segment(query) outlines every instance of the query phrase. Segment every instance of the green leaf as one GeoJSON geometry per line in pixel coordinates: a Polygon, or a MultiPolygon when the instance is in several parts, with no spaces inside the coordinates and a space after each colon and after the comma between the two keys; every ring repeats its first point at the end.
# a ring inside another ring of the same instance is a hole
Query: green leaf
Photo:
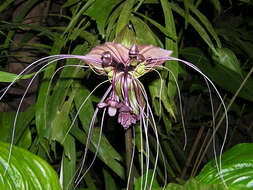
{"type": "Polygon", "coordinates": [[[71,20],[65,30],[63,34],[63,36],[74,29],[79,20],[79,19],[84,12],[96,1],[94,0],[88,0],[84,6],[82,6],[82,8],[75,14],[73,16],[71,20]]]}
{"type": "Polygon", "coordinates": [[[221,13],[221,8],[222,8],[219,0],[211,0],[211,2],[214,6],[216,10],[218,13],[219,16],[221,13]]]}
{"type": "MultiPolygon", "coordinates": [[[[176,62],[170,63],[172,62],[167,61],[165,64],[166,67],[173,73],[174,77],[173,77],[171,73],[169,76],[168,89],[168,93],[169,99],[175,112],[176,112],[176,108],[174,100],[174,98],[177,92],[176,80],[178,79],[179,67],[178,63],[176,62]]],[[[161,2],[164,14],[165,20],[165,26],[166,28],[172,35],[177,36],[176,32],[176,28],[174,20],[174,18],[171,7],[169,6],[168,1],[164,0],[161,0],[161,2]]],[[[173,51],[172,55],[170,56],[178,58],[178,44],[177,40],[175,41],[166,37],[165,41],[165,45],[166,49],[171,50],[173,51]]],[[[165,71],[166,77],[167,78],[168,73],[165,71]]]]}
{"type": "Polygon", "coordinates": [[[69,0],[65,2],[62,6],[62,8],[70,7],[71,6],[81,1],[79,0],[69,0]]]}
{"type": "Polygon", "coordinates": [[[160,99],[161,102],[162,100],[163,105],[167,111],[175,120],[176,118],[176,117],[168,98],[167,89],[165,85],[164,86],[164,81],[162,79],[157,79],[158,80],[153,81],[149,86],[150,94],[151,94],[153,106],[155,107],[155,111],[156,115],[160,115],[159,111],[160,109],[159,101],[156,101],[156,99],[160,99]],[[162,82],[161,84],[161,80],[162,80],[162,82]],[[160,85],[162,84],[162,86],[160,85]]]}
{"type": "MultiPolygon", "coordinates": [[[[35,106],[31,106],[24,112],[20,112],[17,119],[14,136],[14,144],[18,143],[21,139],[21,141],[25,140],[27,142],[24,144],[28,145],[29,143],[29,137],[26,131],[30,123],[34,117],[35,111],[35,106]],[[27,137],[23,137],[24,134],[27,137]],[[21,138],[26,138],[24,139],[21,138]]],[[[13,125],[15,115],[17,114],[13,112],[0,112],[0,137],[0,141],[11,142],[13,125]]],[[[24,145],[23,142],[19,142],[24,145]]],[[[28,146],[23,146],[26,147],[28,146]]]]}
{"type": "Polygon", "coordinates": [[[96,186],[94,182],[95,181],[94,178],[93,179],[89,173],[87,173],[84,178],[84,179],[86,183],[88,188],[86,189],[89,190],[96,190],[97,189],[96,186]]]}
{"type": "MultiPolygon", "coordinates": [[[[43,77],[43,81],[40,86],[40,87],[36,104],[36,126],[39,137],[40,142],[45,150],[49,151],[47,146],[46,145],[46,140],[45,138],[49,139],[51,131],[47,125],[46,127],[47,113],[45,110],[46,104],[49,103],[45,101],[45,97],[49,96],[48,95],[48,88],[50,79],[54,72],[56,65],[56,63],[53,64],[52,63],[50,69],[46,70],[43,77]]],[[[65,42],[63,39],[57,38],[56,38],[53,45],[51,52],[53,54],[59,54],[60,51],[65,42]]]]}
{"type": "Polygon", "coordinates": [[[154,36],[156,35],[152,32],[147,24],[139,18],[134,16],[131,17],[131,21],[133,24],[134,30],[135,30],[138,43],[139,44],[151,44],[155,46],[157,46],[158,45],[156,40],[154,36]]]}
{"type": "Polygon", "coordinates": [[[190,179],[192,180],[188,180],[184,185],[174,184],[176,183],[170,183],[166,186],[165,190],[225,190],[227,189],[223,186],[225,185],[213,184],[208,185],[206,184],[202,184],[195,180],[196,179],[190,179]]]}
{"type": "Polygon", "coordinates": [[[116,36],[120,33],[123,28],[129,24],[129,20],[131,16],[132,9],[134,5],[136,0],[127,0],[129,1],[125,1],[124,4],[123,8],[119,17],[116,28],[116,36]]]}
{"type": "Polygon", "coordinates": [[[11,82],[15,80],[15,79],[17,80],[22,78],[23,79],[28,79],[32,77],[35,73],[32,73],[30,74],[17,77],[19,75],[11,73],[2,71],[0,71],[0,82],[11,82]]]}
{"type": "Polygon", "coordinates": [[[96,21],[98,30],[100,35],[104,36],[104,31],[106,23],[107,20],[111,13],[111,12],[115,6],[121,2],[123,0],[97,0],[85,13],[89,16],[96,21]]]}
{"type": "Polygon", "coordinates": [[[75,141],[73,137],[69,135],[68,135],[66,139],[63,144],[64,150],[62,157],[61,170],[61,174],[62,184],[63,190],[70,190],[74,188],[74,177],[76,170],[76,150],[75,141]]]}
{"type": "MultiPolygon", "coordinates": [[[[225,67],[221,64],[217,64],[213,65],[210,62],[210,61],[200,49],[196,48],[186,48],[181,51],[183,58],[184,57],[190,62],[191,62],[195,65],[212,80],[212,81],[231,93],[235,93],[240,86],[243,80],[243,78],[236,72],[235,72],[227,67],[225,67]]],[[[253,91],[252,93],[253,79],[249,78],[243,88],[240,92],[238,96],[253,102],[253,91]]]]}
{"type": "MultiPolygon", "coordinates": [[[[148,188],[150,184],[152,178],[153,170],[148,170],[148,174],[144,174],[142,177],[138,178],[136,182],[135,181],[135,185],[134,189],[137,190],[139,190],[144,188],[146,176],[148,175],[147,179],[149,180],[147,180],[148,184],[148,188]],[[141,181],[143,178],[143,184],[142,182],[143,187],[141,187],[141,181]]],[[[159,188],[158,182],[157,182],[156,178],[154,178],[152,186],[152,190],[153,189],[159,188]]]]}
{"type": "Polygon", "coordinates": [[[172,39],[175,40],[177,39],[176,35],[174,35],[164,27],[160,24],[154,20],[140,13],[136,12],[135,13],[135,14],[142,17],[148,21],[160,30],[163,34],[172,39]]]}
{"type": "MultiPolygon", "coordinates": [[[[36,25],[32,24],[20,23],[13,23],[5,21],[0,21],[0,22],[4,29],[10,30],[10,29],[14,31],[15,30],[23,30],[25,31],[30,30],[38,32],[40,32],[40,33],[36,35],[40,36],[45,36],[49,38],[50,40],[54,40],[58,35],[57,33],[53,32],[49,29],[46,27],[36,25]]],[[[40,44],[40,46],[48,48],[49,47],[51,48],[51,46],[46,45],[48,44],[40,44]]],[[[27,41],[27,42],[29,46],[33,46],[37,43],[29,43],[29,41],[27,41]]],[[[22,43],[18,44],[15,45],[25,45],[22,43]]],[[[13,41],[11,42],[15,44],[15,41],[13,41]]],[[[23,38],[25,35],[21,37],[23,38]]],[[[28,35],[30,35],[29,32],[28,35]]],[[[42,47],[41,50],[43,50],[42,47]]],[[[31,37],[32,39],[32,36],[31,37]]]]}
{"type": "Polygon", "coordinates": [[[39,157],[21,148],[14,146],[12,148],[12,152],[9,166],[7,171],[5,175],[4,174],[7,164],[9,152],[10,145],[6,143],[0,142],[0,176],[1,174],[0,183],[0,189],[25,189],[48,190],[59,190],[61,189],[58,178],[57,174],[51,166],[47,162],[43,160],[39,157]]]}
{"type": "MultiPolygon", "coordinates": [[[[253,188],[253,143],[243,143],[237,145],[233,147],[227,151],[222,155],[222,167],[221,174],[226,184],[230,190],[245,190],[253,188]]],[[[196,179],[202,183],[207,184],[217,184],[217,183],[221,184],[222,182],[219,175],[217,169],[214,159],[207,164],[205,166],[197,177],[196,179]]]]}
{"type": "MultiPolygon", "coordinates": [[[[207,32],[206,31],[198,21],[191,16],[189,16],[189,22],[198,33],[200,36],[206,43],[209,47],[210,48],[215,52],[215,48],[207,32]]],[[[177,4],[173,3],[168,3],[174,11],[180,15],[180,16],[185,17],[184,10],[180,8],[177,4]]]]}
{"type": "Polygon", "coordinates": [[[242,76],[242,72],[240,68],[240,66],[236,57],[234,53],[230,49],[224,48],[217,48],[216,51],[216,55],[213,55],[213,59],[219,63],[233,71],[237,72],[238,74],[242,76]]]}
{"type": "Polygon", "coordinates": [[[190,3],[189,0],[184,0],[185,15],[185,29],[187,29],[189,20],[189,14],[190,16],[189,9],[190,4],[192,4],[192,0],[190,3]]]}
{"type": "Polygon", "coordinates": [[[0,7],[0,12],[1,12],[13,2],[15,0],[5,0],[5,1],[0,7]]]}
{"type": "Polygon", "coordinates": [[[103,169],[104,178],[105,184],[105,190],[116,190],[118,189],[115,182],[113,178],[107,170],[103,169]]]}
{"type": "Polygon", "coordinates": [[[108,19],[108,22],[106,32],[106,37],[105,35],[106,41],[113,41],[115,38],[116,28],[115,30],[116,21],[118,18],[124,6],[124,3],[121,3],[112,13],[108,19]]]}
{"type": "Polygon", "coordinates": [[[207,17],[203,14],[193,5],[189,5],[190,9],[198,18],[205,27],[206,29],[212,36],[215,40],[218,48],[221,48],[221,43],[216,32],[215,31],[211,23],[207,17]]]}
{"type": "Polygon", "coordinates": [[[28,127],[23,134],[18,142],[17,146],[18,145],[19,147],[23,147],[21,148],[27,149],[31,146],[32,142],[32,138],[31,131],[28,127]]]}

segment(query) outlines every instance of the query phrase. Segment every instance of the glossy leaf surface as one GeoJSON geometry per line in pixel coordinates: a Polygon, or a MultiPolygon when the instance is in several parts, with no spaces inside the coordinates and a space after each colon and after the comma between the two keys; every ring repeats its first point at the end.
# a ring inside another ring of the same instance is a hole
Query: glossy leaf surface
{"type": "MultiPolygon", "coordinates": [[[[221,173],[227,186],[232,190],[244,190],[253,188],[253,143],[243,143],[237,145],[225,152],[222,156],[222,168],[221,173]]],[[[222,184],[221,180],[217,171],[217,167],[215,165],[215,161],[213,160],[208,163],[202,170],[196,179],[202,183],[207,184],[218,184],[216,183],[222,184]]]]}
{"type": "Polygon", "coordinates": [[[55,171],[47,162],[43,160],[39,157],[19,147],[13,146],[12,151],[12,155],[9,167],[5,175],[4,175],[8,162],[8,157],[10,145],[6,143],[0,142],[0,175],[2,176],[0,180],[0,188],[3,189],[27,189],[50,190],[61,190],[58,177],[55,171]]]}

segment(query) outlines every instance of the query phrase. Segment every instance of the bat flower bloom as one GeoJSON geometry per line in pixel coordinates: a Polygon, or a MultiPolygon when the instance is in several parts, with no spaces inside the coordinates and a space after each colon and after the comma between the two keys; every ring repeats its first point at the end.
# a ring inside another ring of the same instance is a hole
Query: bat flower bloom
{"type": "MultiPolygon", "coordinates": [[[[95,109],[93,116],[91,121],[85,148],[84,157],[78,172],[75,189],[92,165],[96,157],[101,138],[105,111],[107,110],[110,117],[118,116],[118,121],[125,130],[140,121],[140,129],[144,128],[146,143],[146,156],[149,157],[149,145],[148,141],[147,128],[150,124],[156,137],[157,149],[152,178],[150,183],[151,185],[155,175],[156,168],[158,161],[159,145],[158,134],[152,111],[148,102],[148,97],[143,85],[140,81],[139,78],[149,72],[153,71],[159,67],[170,71],[165,67],[161,65],[168,60],[175,61],[179,61],[190,67],[202,75],[206,83],[211,97],[210,86],[214,89],[222,104],[225,111],[226,119],[226,133],[227,135],[228,123],[227,110],[221,96],[212,81],[194,65],[191,63],[177,58],[171,57],[172,51],[166,50],[150,45],[133,45],[129,48],[117,43],[108,42],[95,47],[86,55],[66,55],[62,54],[49,56],[38,60],[32,63],[21,72],[5,89],[1,91],[0,100],[4,97],[7,92],[16,81],[21,78],[25,73],[30,72],[37,66],[42,66],[33,75],[24,93],[18,106],[14,121],[11,141],[11,145],[8,160],[9,164],[11,153],[12,145],[14,141],[14,133],[17,119],[23,100],[36,76],[41,72],[49,65],[56,61],[67,59],[78,59],[83,61],[86,65],[71,65],[79,67],[90,68],[98,74],[106,76],[111,83],[95,109]],[[104,109],[101,122],[100,134],[94,158],[89,166],[81,177],[81,170],[83,169],[89,146],[92,132],[97,114],[100,109],[104,109]]],[[[62,142],[64,142],[66,136],[69,132],[79,114],[77,113],[62,142]]],[[[149,171],[149,161],[147,158],[146,171],[149,171]]],[[[178,91],[179,100],[181,99],[177,81],[176,83],[178,91]]],[[[180,111],[182,116],[182,106],[180,101],[180,111]]],[[[218,170],[221,171],[221,160],[219,166],[218,170]]],[[[215,120],[213,116],[213,124],[215,127],[215,120]]],[[[213,115],[214,115],[212,101],[211,102],[213,115]]],[[[183,116],[182,118],[182,124],[184,128],[183,116]]],[[[147,178],[146,176],[145,184],[147,185],[147,178]]],[[[82,105],[83,105],[89,97],[88,96],[82,105]]],[[[224,137],[223,147],[226,139],[224,137]]],[[[82,106],[81,105],[78,111],[79,112],[82,106]]],[[[67,65],[59,68],[67,67],[67,65]]],[[[222,148],[220,154],[222,156],[222,148]]],[[[94,92],[95,88],[91,93],[94,92]]]]}
{"type": "Polygon", "coordinates": [[[134,45],[129,49],[120,44],[114,43],[106,43],[92,49],[85,57],[89,59],[83,60],[94,69],[97,73],[108,76],[111,83],[111,91],[108,97],[102,102],[98,103],[98,108],[108,107],[108,113],[110,116],[114,116],[118,113],[118,122],[127,130],[131,125],[136,123],[140,118],[140,112],[145,106],[146,95],[143,86],[138,79],[141,76],[155,69],[169,59],[172,51],[165,50],[151,45],[134,45]]]}

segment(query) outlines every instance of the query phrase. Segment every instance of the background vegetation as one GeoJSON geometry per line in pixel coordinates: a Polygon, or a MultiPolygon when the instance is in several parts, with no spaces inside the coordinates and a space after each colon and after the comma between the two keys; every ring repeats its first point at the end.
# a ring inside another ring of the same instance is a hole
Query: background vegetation
{"type": "MultiPolygon", "coordinates": [[[[252,126],[253,79],[250,75],[252,71],[253,27],[253,2],[249,0],[176,0],[172,1],[164,0],[126,0],[61,0],[57,1],[19,0],[4,0],[0,6],[0,74],[1,88],[7,87],[6,82],[11,82],[15,76],[9,73],[18,73],[25,67],[34,61],[45,56],[57,54],[68,54],[85,55],[91,48],[108,41],[121,41],[126,39],[131,42],[134,32],[138,44],[152,44],[161,48],[173,50],[172,56],[181,58],[193,63],[203,71],[217,86],[229,110],[229,131],[225,146],[226,150],[237,144],[244,142],[253,142],[252,126]]],[[[65,64],[81,64],[75,60],[69,60],[54,64],[50,64],[32,85],[21,107],[23,112],[19,114],[15,133],[14,144],[24,148],[44,159],[59,173],[63,189],[73,189],[74,183],[69,184],[82,159],[90,122],[95,107],[105,89],[98,89],[85,105],[63,144],[62,141],[76,113],[82,102],[92,89],[106,78],[96,75],[90,69],[86,70],[79,68],[65,68],[55,76],[48,95],[47,91],[51,76],[57,68],[65,64]]],[[[148,91],[156,118],[162,149],[165,155],[165,163],[167,167],[168,179],[167,183],[173,182],[178,183],[196,176],[206,163],[214,158],[212,147],[207,145],[210,141],[212,133],[211,123],[212,119],[208,90],[202,76],[182,64],[168,62],[164,65],[171,69],[178,80],[182,95],[183,111],[188,139],[186,151],[183,150],[184,136],[178,106],[178,96],[173,79],[166,71],[161,71],[163,77],[166,82],[162,98],[162,111],[159,115],[159,77],[154,72],[140,79],[148,91]]],[[[98,158],[79,186],[83,189],[122,189],[126,187],[125,170],[125,164],[124,131],[115,118],[106,117],[104,131],[101,144],[99,149],[98,158]]],[[[0,140],[10,144],[14,117],[21,96],[24,92],[29,80],[22,80],[15,85],[1,101],[0,108],[0,140]]],[[[225,134],[224,124],[222,122],[216,134],[216,150],[220,150],[225,134]]],[[[97,122],[88,156],[91,160],[95,150],[99,131],[99,122],[97,122]]],[[[160,159],[157,172],[157,179],[154,184],[158,189],[164,177],[162,160],[160,159]]],[[[220,102],[214,94],[213,100],[217,113],[217,121],[221,121],[224,110],[220,109],[220,102]]],[[[156,143],[154,135],[150,133],[151,162],[154,163],[154,158],[156,143]]],[[[137,155],[134,164],[137,190],[140,174],[138,156],[137,155]]],[[[140,150],[138,125],[136,127],[136,155],[140,150]]],[[[246,154],[253,150],[248,147],[246,154]]]]}

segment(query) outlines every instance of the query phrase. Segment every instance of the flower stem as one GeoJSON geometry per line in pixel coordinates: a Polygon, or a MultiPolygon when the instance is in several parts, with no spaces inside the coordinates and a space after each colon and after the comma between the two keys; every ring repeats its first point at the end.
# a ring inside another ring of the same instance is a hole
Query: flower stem
{"type": "Polygon", "coordinates": [[[132,129],[130,126],[125,132],[125,140],[126,156],[126,177],[128,182],[127,185],[128,185],[127,188],[129,190],[134,190],[134,182],[133,169],[131,163],[133,150],[132,137],[132,129]]]}

